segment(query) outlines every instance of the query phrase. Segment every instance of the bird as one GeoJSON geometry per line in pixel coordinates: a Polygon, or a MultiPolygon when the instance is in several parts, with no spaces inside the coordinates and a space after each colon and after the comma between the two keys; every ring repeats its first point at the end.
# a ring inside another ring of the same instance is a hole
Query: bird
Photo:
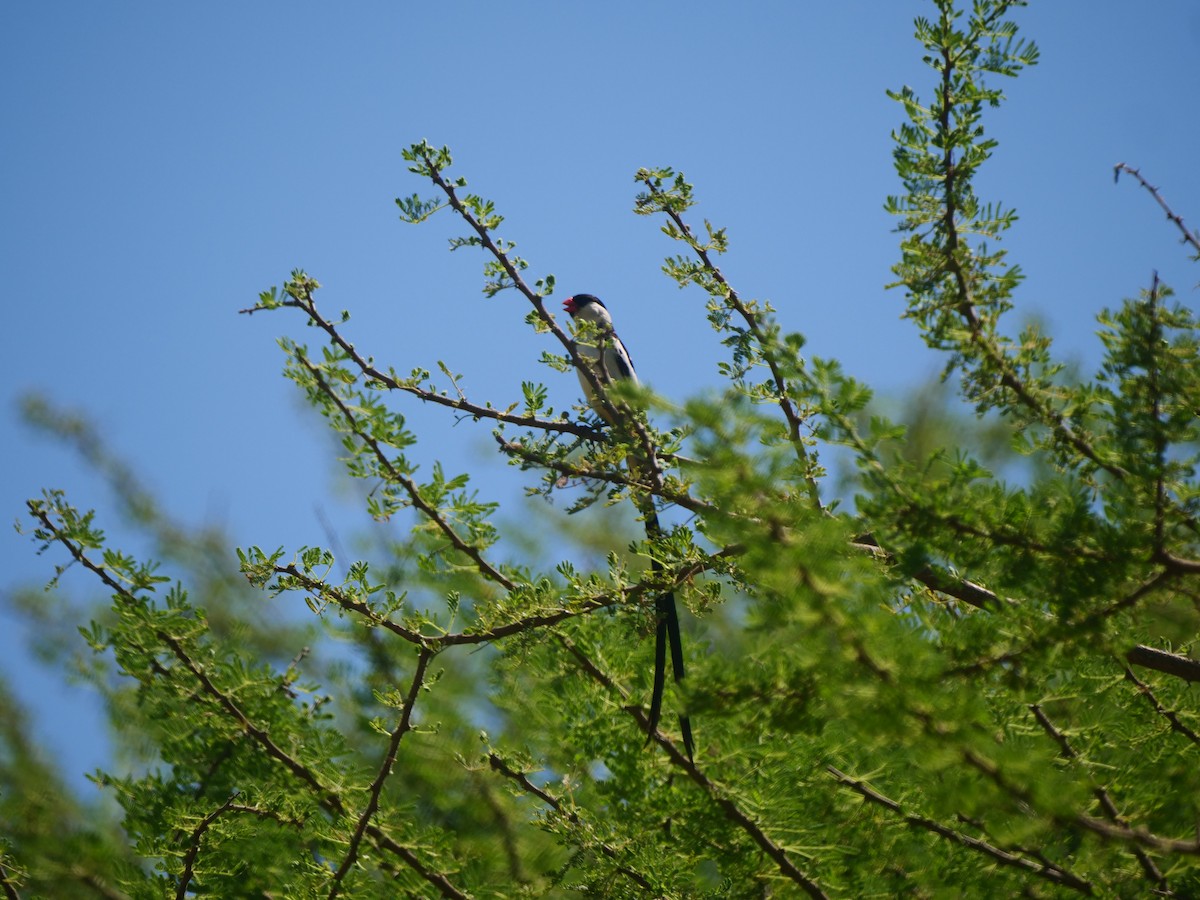
{"type": "MultiPolygon", "coordinates": [[[[591,332],[575,342],[575,350],[580,362],[590,368],[601,387],[620,381],[639,383],[630,355],[614,329],[612,317],[604,303],[592,294],[575,294],[564,301],[563,308],[576,323],[591,323],[591,332]]],[[[675,683],[679,684],[686,676],[678,611],[673,589],[658,595],[655,602],[657,618],[655,649],[655,666],[650,708],[648,713],[649,733],[653,736],[659,724],[665,685],[668,644],[675,683]]],[[[616,425],[612,415],[628,408],[604,402],[584,372],[580,369],[577,374],[590,407],[609,425],[616,425]]],[[[663,531],[652,502],[648,500],[640,504],[648,540],[662,538],[663,531]]],[[[689,760],[693,759],[693,739],[689,717],[681,714],[679,718],[681,733],[689,760]]],[[[656,558],[651,557],[652,572],[662,572],[662,567],[656,558]]]]}
{"type": "MultiPolygon", "coordinates": [[[[564,310],[570,314],[574,321],[592,323],[594,333],[575,343],[576,352],[582,362],[591,368],[597,381],[605,385],[620,381],[628,381],[638,385],[638,379],[631,359],[623,343],[614,331],[611,315],[603,303],[594,295],[578,294],[566,299],[563,304],[564,310]]],[[[590,407],[610,425],[616,424],[608,407],[596,394],[591,382],[580,368],[577,375],[590,407]]]]}

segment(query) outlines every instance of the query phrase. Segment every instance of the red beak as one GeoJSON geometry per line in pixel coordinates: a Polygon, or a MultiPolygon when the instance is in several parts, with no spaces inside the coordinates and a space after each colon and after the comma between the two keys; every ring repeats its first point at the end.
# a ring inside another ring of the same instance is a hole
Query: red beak
{"type": "Polygon", "coordinates": [[[563,303],[563,309],[572,316],[575,315],[577,308],[573,297],[568,297],[563,303]]]}

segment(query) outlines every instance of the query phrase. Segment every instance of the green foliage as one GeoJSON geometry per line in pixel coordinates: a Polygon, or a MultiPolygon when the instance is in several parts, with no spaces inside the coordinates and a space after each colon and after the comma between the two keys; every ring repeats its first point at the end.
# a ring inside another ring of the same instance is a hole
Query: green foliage
{"type": "MultiPolygon", "coordinates": [[[[299,270],[247,312],[294,310],[321,335],[319,348],[282,338],[285,370],[339,438],[346,473],[363,482],[370,515],[414,522],[405,537],[364,559],[345,561],[323,548],[240,549],[236,588],[106,455],[86,425],[34,403],[31,417],[90,454],[169,565],[162,568],[108,547],[95,516],[52,491],[28,505],[34,540],[96,576],[112,602],[82,633],[96,660],[78,671],[100,685],[133,764],[95,779],[120,806],[124,841],[65,802],[39,807],[15,774],[37,772],[15,724],[5,735],[13,762],[0,798],[27,826],[5,832],[0,877],[9,894],[38,891],[66,866],[49,835],[67,828],[88,878],[135,896],[854,896],[1194,896],[1200,893],[1200,708],[1188,685],[1198,679],[1200,541],[1197,322],[1159,283],[1100,318],[1105,359],[1094,379],[1072,374],[1036,327],[1007,332],[1021,275],[997,246],[1016,213],[976,195],[975,178],[997,146],[984,132],[985,111],[1004,99],[992,80],[1017,75],[1039,57],[1007,15],[1019,2],[975,0],[969,11],[935,0],[936,16],[916,20],[916,34],[936,81],[929,101],[907,86],[893,94],[907,119],[893,135],[902,194],[887,200],[903,236],[895,284],[970,415],[927,404],[895,424],[873,407],[871,391],[831,360],[803,356],[804,336],[782,332],[767,301],[743,298],[715,262],[731,245],[723,227],[689,225],[695,189],[671,168],[639,170],[635,213],[655,217],[680,249],[663,268],[681,287],[701,289],[709,322],[723,340],[725,391],[672,408],[644,390],[595,383],[598,420],[585,405],[556,414],[537,381],[497,405],[465,396],[455,359],[404,377],[360,354],[315,300],[321,285],[299,270]],[[511,463],[530,474],[530,494],[573,498],[549,549],[521,544],[465,474],[416,465],[418,441],[401,409],[412,397],[488,426],[511,463]],[[646,711],[657,597],[670,589],[689,610],[688,677],[671,699],[697,726],[694,762],[666,725],[653,731],[646,711]],[[604,508],[677,511],[684,523],[637,538],[604,508]],[[839,491],[820,460],[850,460],[849,490],[839,491]],[[305,626],[283,627],[278,612],[304,600],[305,626]]],[[[446,207],[466,228],[450,245],[485,253],[484,294],[510,289],[530,304],[524,323],[550,343],[542,360],[556,372],[581,367],[575,344],[597,335],[565,331],[545,307],[554,276],[528,282],[494,204],[448,175],[450,152],[421,141],[403,155],[435,195],[396,200],[403,219],[417,224],[446,207]]]]}

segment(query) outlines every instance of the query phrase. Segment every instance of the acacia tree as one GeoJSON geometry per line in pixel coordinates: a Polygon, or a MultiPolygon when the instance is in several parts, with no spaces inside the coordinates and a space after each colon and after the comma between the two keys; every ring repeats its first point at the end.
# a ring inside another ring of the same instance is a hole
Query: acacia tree
{"type": "MultiPolygon", "coordinates": [[[[935,84],[894,94],[907,118],[893,137],[902,193],[887,200],[904,236],[895,272],[912,320],[978,417],[1001,417],[1030,466],[1022,484],[1005,483],[963,446],[914,454],[902,427],[866,412],[871,393],[830,360],[802,356],[803,337],[781,332],[769,305],[746,299],[719,270],[725,231],[689,220],[693,187],[671,169],[641,169],[635,212],[656,218],[680,250],[663,267],[678,284],[702,289],[709,321],[725,340],[724,394],[675,407],[633,386],[594,384],[609,427],[582,408],[556,415],[542,386],[529,382],[518,401],[466,397],[449,369],[401,373],[350,342],[346,313],[331,318],[317,304],[318,281],[300,271],[245,312],[297,313],[323,335],[319,348],[283,338],[287,372],[341,437],[348,473],[370,484],[369,509],[378,519],[415,511],[417,526],[381,563],[353,562],[339,579],[329,550],[238,550],[242,574],[274,605],[302,596],[323,628],[356,652],[350,669],[259,645],[157,574],[154,567],[107,548],[93,518],[53,491],[28,505],[37,538],[95,574],[112,596],[111,613],[85,633],[116,665],[108,681],[126,726],[150,744],[155,762],[144,774],[101,778],[120,802],[132,856],[108,876],[132,896],[501,896],[575,892],[589,896],[793,895],[832,896],[1073,894],[1194,896],[1200,892],[1200,739],[1195,694],[1200,522],[1195,471],[1200,370],[1195,319],[1155,277],[1142,295],[1100,315],[1105,358],[1094,378],[1069,377],[1042,333],[1005,331],[1020,272],[996,246],[1014,214],[975,195],[975,177],[996,146],[983,132],[984,109],[1002,101],[994,82],[1036,62],[1037,51],[1005,16],[1017,2],[976,0],[969,12],[935,0],[936,16],[915,23],[935,84]],[[570,548],[553,568],[540,567],[492,523],[496,508],[437,466],[422,480],[403,409],[417,399],[492,429],[499,448],[546,495],[573,487],[581,518],[619,502],[675,522],[589,569],[570,548]],[[698,621],[687,645],[690,679],[671,701],[697,724],[693,759],[668,719],[652,730],[646,707],[657,597],[672,590],[698,621]],[[838,504],[822,461],[837,453],[857,463],[854,501],[838,504]]],[[[543,363],[562,372],[581,364],[571,336],[547,309],[553,276],[531,281],[493,206],[451,173],[450,151],[419,142],[404,155],[433,193],[396,201],[408,222],[448,213],[465,225],[452,244],[484,253],[487,294],[511,290],[530,303],[526,322],[548,341],[543,363]]],[[[39,870],[11,835],[3,882],[11,897],[39,870]]],[[[1138,171],[1120,166],[1163,207],[1199,260],[1200,241],[1138,171]]]]}

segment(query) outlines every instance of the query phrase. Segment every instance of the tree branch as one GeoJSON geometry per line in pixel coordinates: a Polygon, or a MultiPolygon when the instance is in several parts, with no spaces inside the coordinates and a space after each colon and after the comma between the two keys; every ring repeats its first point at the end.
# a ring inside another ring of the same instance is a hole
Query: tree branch
{"type": "MultiPolygon", "coordinates": [[[[584,424],[565,419],[544,419],[534,416],[519,415],[503,410],[470,402],[460,390],[456,399],[411,383],[399,380],[392,375],[381,371],[359,353],[353,345],[341,335],[336,326],[317,310],[310,291],[301,296],[281,304],[301,310],[329,336],[331,343],[340,348],[365,377],[389,390],[408,393],[423,401],[464,412],[477,419],[490,419],[503,423],[547,432],[570,434],[584,439],[603,440],[603,433],[584,424]]],[[[251,314],[260,308],[251,308],[238,311],[244,314],[251,314]]]]}
{"type": "Polygon", "coordinates": [[[965,834],[926,817],[904,811],[901,804],[887,797],[871,787],[865,782],[851,777],[829,764],[826,769],[836,780],[861,796],[865,800],[888,810],[901,818],[912,828],[926,831],[987,856],[1004,866],[1017,868],[1059,885],[1070,888],[1086,895],[1092,895],[1095,891],[1090,883],[1060,866],[1044,861],[1035,862],[994,846],[984,841],[965,834]]]}
{"type": "Polygon", "coordinates": [[[1133,683],[1139,692],[1153,708],[1157,714],[1166,719],[1172,730],[1182,735],[1196,745],[1200,745],[1200,735],[1183,722],[1176,712],[1164,706],[1158,699],[1149,685],[1139,679],[1129,668],[1124,668],[1125,679],[1133,683]]]}
{"type": "Polygon", "coordinates": [[[0,854],[0,887],[3,887],[4,893],[6,900],[21,900],[20,894],[10,869],[3,854],[0,854]]]}
{"type": "Polygon", "coordinates": [[[379,806],[379,800],[385,781],[392,771],[401,740],[410,729],[412,713],[419,693],[424,684],[426,669],[435,652],[423,648],[420,652],[407,696],[403,702],[400,720],[391,735],[383,761],[369,789],[368,802],[360,816],[342,863],[334,874],[328,900],[335,900],[340,890],[342,881],[357,859],[360,845],[367,827],[379,806]]]}
{"type": "MultiPolygon", "coordinates": [[[[811,457],[802,437],[803,419],[793,404],[789,385],[778,360],[775,345],[768,341],[760,316],[742,301],[737,291],[729,284],[720,268],[714,264],[705,247],[695,238],[688,224],[671,204],[661,203],[660,208],[674,224],[715,282],[722,290],[722,297],[743,320],[757,344],[768,367],[777,395],[776,400],[787,424],[789,439],[804,469],[810,500],[816,509],[822,509],[819,485],[809,470],[811,457]]],[[[665,195],[650,176],[640,179],[653,197],[662,200],[665,195]]]]}
{"type": "MultiPolygon", "coordinates": [[[[1073,749],[1065,734],[1058,730],[1051,721],[1041,706],[1033,703],[1030,708],[1039,724],[1058,746],[1063,757],[1073,762],[1079,762],[1079,756],[1073,749]]],[[[1141,847],[1135,845],[1132,850],[1147,879],[1155,883],[1159,893],[1168,893],[1166,878],[1154,862],[1141,847]]],[[[1102,810],[1112,823],[1127,829],[1128,825],[1118,810],[1105,788],[1097,784],[1093,788],[1093,793],[1102,810]]]]}
{"type": "Polygon", "coordinates": [[[1141,174],[1139,170],[1122,162],[1114,165],[1114,181],[1119,180],[1120,172],[1126,172],[1133,176],[1144,189],[1148,191],[1165,213],[1167,217],[1178,229],[1182,235],[1181,239],[1182,243],[1190,244],[1200,255],[1200,235],[1185,226],[1183,218],[1174,212],[1159,192],[1157,188],[1151,185],[1141,174]]]}
{"type": "MultiPolygon", "coordinates": [[[[957,173],[954,162],[952,146],[949,142],[945,146],[943,162],[943,211],[942,224],[946,237],[946,246],[942,256],[944,264],[955,280],[958,297],[957,310],[967,325],[972,342],[995,368],[1002,385],[1010,389],[1016,397],[1053,431],[1056,436],[1100,468],[1117,478],[1124,478],[1128,473],[1122,467],[1101,458],[1095,448],[1076,433],[1062,413],[1045,404],[1020,378],[1006,355],[984,333],[970,281],[959,259],[959,233],[956,219],[958,211],[955,197],[957,173]]],[[[951,134],[953,127],[950,118],[956,101],[952,86],[956,60],[947,48],[943,47],[941,99],[939,127],[942,134],[951,134]]]]}
{"type": "Polygon", "coordinates": [[[516,589],[516,584],[487,561],[480,550],[463,539],[444,518],[440,511],[425,500],[414,482],[395,468],[376,439],[359,425],[358,420],[342,399],[328,384],[317,367],[301,354],[297,354],[297,358],[313,377],[322,391],[335,405],[344,417],[354,434],[370,449],[382,468],[393,483],[401,486],[408,495],[413,506],[422,513],[442,532],[456,549],[471,560],[481,574],[510,592],[516,589]]]}
{"type": "Polygon", "coordinates": [[[1156,670],[1179,678],[1191,683],[1200,682],[1200,662],[1189,657],[1138,644],[1126,653],[1126,660],[1132,664],[1156,670]]]}
{"type": "Polygon", "coordinates": [[[498,262],[517,290],[531,303],[539,319],[550,333],[557,339],[567,352],[576,370],[582,372],[599,403],[615,422],[633,417],[620,413],[607,394],[605,386],[592,367],[587,365],[580,357],[575,343],[546,309],[543,296],[530,288],[504,250],[495,243],[488,228],[462,203],[453,185],[446,181],[437,162],[430,155],[428,149],[421,147],[419,151],[425,166],[424,174],[445,194],[450,205],[477,235],[480,243],[498,262]]]}
{"type": "Polygon", "coordinates": [[[488,753],[488,763],[493,770],[517,784],[522,791],[535,797],[552,809],[566,821],[575,826],[582,826],[590,831],[590,839],[603,855],[613,861],[616,870],[634,883],[644,891],[653,893],[654,886],[641,874],[621,862],[622,853],[610,844],[598,838],[593,830],[587,827],[576,811],[566,808],[562,801],[532,783],[525,774],[512,769],[503,759],[493,752],[488,753]]]}
{"type": "Polygon", "coordinates": [[[565,459],[550,459],[538,454],[516,442],[508,441],[498,434],[494,438],[504,453],[557,472],[568,477],[595,480],[626,487],[651,495],[658,496],[667,502],[698,514],[715,514],[720,511],[713,504],[694,498],[685,492],[668,490],[660,477],[657,484],[636,479],[633,474],[642,470],[636,466],[634,471],[626,470],[605,470],[581,463],[575,463],[565,459]]]}
{"type": "Polygon", "coordinates": [[[650,735],[653,740],[661,746],[675,765],[684,771],[693,782],[697,784],[730,821],[746,833],[763,852],[775,862],[781,872],[813,898],[828,898],[817,883],[802,872],[792,860],[786,850],[770,838],[759,824],[733,801],[724,789],[708,778],[689,756],[667,736],[657,729],[651,732],[649,719],[640,706],[629,704],[628,692],[594,662],[572,641],[563,634],[554,635],[588,675],[622,700],[625,711],[633,717],[642,731],[650,735]]]}
{"type": "MultiPolygon", "coordinates": [[[[314,792],[318,802],[330,812],[340,817],[347,815],[344,804],[337,792],[322,783],[316,773],[278,746],[267,731],[254,723],[233,700],[217,687],[202,668],[190,655],[179,640],[161,630],[154,630],[155,637],[162,641],[199,684],[205,694],[212,698],[225,713],[273,759],[314,792]]],[[[58,530],[39,506],[29,502],[30,513],[42,523],[53,538],[65,547],[76,561],[95,574],[123,603],[136,604],[136,598],[128,589],[113,578],[105,568],[92,562],[79,545],[58,530]]],[[[467,898],[445,876],[428,868],[410,849],[401,845],[377,826],[371,826],[367,831],[380,847],[398,856],[424,879],[436,887],[444,897],[467,898]]]]}
{"type": "MultiPolygon", "coordinates": [[[[327,597],[343,608],[363,616],[373,625],[384,629],[421,648],[437,651],[450,646],[483,644],[521,633],[552,626],[567,620],[603,609],[639,602],[648,594],[660,592],[663,588],[662,581],[640,582],[616,592],[585,599],[575,608],[523,616],[509,623],[477,632],[466,631],[429,635],[407,628],[377,614],[366,604],[349,596],[344,592],[302,572],[293,565],[274,567],[275,572],[291,578],[316,597],[323,599],[327,597]]],[[[675,570],[666,569],[658,575],[668,575],[668,587],[677,587],[705,572],[717,568],[720,561],[745,554],[745,547],[740,544],[732,544],[719,551],[675,570]]]]}
{"type": "Polygon", "coordinates": [[[199,852],[201,839],[203,835],[217,818],[231,807],[238,796],[236,790],[221,806],[204,817],[191,834],[188,848],[183,861],[183,870],[179,878],[176,893],[176,900],[185,900],[190,882],[193,876],[194,865],[199,852]]]}

